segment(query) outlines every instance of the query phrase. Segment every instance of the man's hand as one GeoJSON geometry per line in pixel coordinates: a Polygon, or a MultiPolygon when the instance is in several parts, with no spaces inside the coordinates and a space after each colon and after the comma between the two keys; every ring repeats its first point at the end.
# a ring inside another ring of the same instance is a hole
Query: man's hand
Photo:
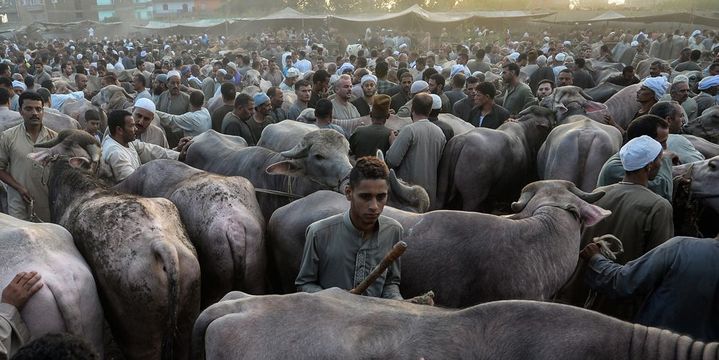
{"type": "Polygon", "coordinates": [[[389,136],[388,140],[390,145],[392,145],[394,141],[395,141],[398,134],[398,131],[394,130],[392,130],[389,135],[389,136]]]}
{"type": "Polygon", "coordinates": [[[184,137],[179,140],[177,147],[174,149],[180,153],[178,157],[178,161],[184,162],[185,159],[189,148],[192,143],[192,137],[184,137]]]}
{"type": "Polygon", "coordinates": [[[38,291],[43,287],[43,282],[41,281],[41,277],[37,272],[33,271],[31,272],[24,272],[18,273],[15,277],[2,292],[0,302],[12,305],[21,311],[28,300],[38,291]]]}
{"type": "Polygon", "coordinates": [[[681,161],[680,161],[678,156],[674,153],[670,151],[666,150],[663,151],[663,156],[671,159],[672,165],[676,166],[677,165],[681,165],[681,161]]]}
{"type": "Polygon", "coordinates": [[[579,255],[581,259],[588,262],[593,256],[600,253],[600,249],[598,245],[597,244],[592,242],[592,243],[587,244],[582,250],[579,255]]]}
{"type": "Polygon", "coordinates": [[[21,196],[23,200],[24,201],[28,204],[30,204],[33,199],[33,198],[27,189],[28,188],[23,187],[19,187],[21,188],[17,189],[18,192],[21,196]]]}

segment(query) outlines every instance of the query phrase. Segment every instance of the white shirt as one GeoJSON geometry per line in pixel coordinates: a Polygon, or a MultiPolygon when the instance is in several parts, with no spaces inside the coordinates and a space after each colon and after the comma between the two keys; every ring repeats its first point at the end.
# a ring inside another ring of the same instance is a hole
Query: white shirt
{"type": "Polygon", "coordinates": [[[110,136],[106,136],[102,143],[102,152],[104,165],[109,167],[114,178],[115,182],[120,182],[126,178],[139,168],[142,164],[155,159],[178,159],[179,153],[156,145],[135,140],[135,141],[128,143],[128,147],[124,147],[116,141],[110,136]]]}
{"type": "Polygon", "coordinates": [[[161,124],[166,127],[170,127],[174,129],[181,129],[185,136],[196,136],[210,129],[212,124],[211,120],[211,116],[209,112],[206,108],[200,108],[202,109],[192,112],[188,112],[181,115],[174,115],[158,111],[156,113],[160,119],[161,124]]]}

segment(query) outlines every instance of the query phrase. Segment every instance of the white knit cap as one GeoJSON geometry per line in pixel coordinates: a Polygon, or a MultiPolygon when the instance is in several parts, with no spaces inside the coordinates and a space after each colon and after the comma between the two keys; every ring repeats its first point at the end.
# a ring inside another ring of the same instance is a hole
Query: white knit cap
{"type": "Polygon", "coordinates": [[[649,77],[643,80],[641,85],[648,88],[654,92],[656,100],[659,100],[664,94],[665,96],[669,84],[663,76],[659,76],[655,77],[649,77]]]}
{"type": "Polygon", "coordinates": [[[153,113],[156,111],[156,106],[153,101],[147,98],[139,98],[134,105],[135,108],[140,108],[144,109],[153,113]]]}
{"type": "Polygon", "coordinates": [[[442,105],[442,101],[439,95],[435,94],[431,94],[432,100],[432,110],[436,110],[441,109],[442,105]]]}
{"type": "Polygon", "coordinates": [[[656,159],[662,151],[662,147],[661,144],[652,138],[646,135],[642,135],[627,142],[620,150],[619,154],[622,165],[625,171],[634,171],[643,168],[656,159]]]}

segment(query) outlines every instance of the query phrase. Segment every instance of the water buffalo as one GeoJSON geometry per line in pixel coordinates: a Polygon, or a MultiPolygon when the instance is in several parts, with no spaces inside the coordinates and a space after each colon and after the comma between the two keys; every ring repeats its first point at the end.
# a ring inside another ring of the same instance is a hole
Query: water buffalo
{"type": "Polygon", "coordinates": [[[122,182],[114,187],[115,190],[147,197],[161,197],[172,201],[176,206],[190,238],[197,251],[202,274],[202,305],[205,307],[217,301],[228,292],[232,290],[240,290],[255,294],[262,294],[265,290],[266,257],[264,239],[265,220],[262,216],[252,184],[242,177],[227,177],[204,172],[178,161],[161,159],[144,164],[122,182]]]}
{"type": "Polygon", "coordinates": [[[640,107],[638,102],[636,100],[636,94],[642,84],[633,84],[621,89],[608,100],[604,102],[606,110],[588,113],[587,116],[598,122],[605,123],[604,115],[610,115],[618,125],[625,129],[634,117],[640,107]]]}
{"type": "Polygon", "coordinates": [[[541,106],[549,109],[556,114],[556,120],[558,124],[563,124],[568,117],[572,115],[581,115],[591,113],[595,113],[606,110],[606,106],[600,103],[595,102],[584,90],[576,86],[562,86],[554,89],[550,95],[542,99],[541,106]]]}
{"type": "Polygon", "coordinates": [[[694,135],[705,139],[715,144],[719,144],[719,104],[707,109],[699,116],[684,126],[683,131],[688,134],[694,135]]]}
{"type": "Polygon", "coordinates": [[[92,175],[99,163],[101,148],[92,135],[80,130],[64,130],[51,142],[35,145],[46,150],[31,154],[32,158],[41,163],[52,162],[48,183],[52,220],[65,228],[72,234],[78,249],[90,266],[96,279],[106,317],[114,336],[126,359],[188,359],[191,327],[200,309],[200,270],[194,248],[188,238],[176,208],[169,200],[158,198],[143,198],[131,195],[123,195],[108,189],[92,175]]]}
{"type": "MultiPolygon", "coordinates": [[[[269,218],[275,209],[286,204],[295,197],[300,197],[321,189],[340,189],[343,182],[347,181],[351,165],[349,159],[349,143],[340,133],[329,129],[321,129],[305,135],[300,143],[290,150],[279,153],[272,150],[257,146],[243,148],[236,151],[219,149],[220,143],[213,144],[210,151],[220,153],[209,159],[205,157],[199,159],[193,154],[198,144],[194,143],[189,147],[186,163],[194,167],[219,174],[233,176],[244,176],[257,188],[288,193],[287,195],[259,194],[258,198],[264,218],[269,218]]],[[[200,151],[205,152],[204,146],[200,146],[200,151]]]]}
{"type": "MultiPolygon", "coordinates": [[[[43,118],[43,124],[49,128],[57,132],[67,129],[82,129],[81,124],[75,119],[57,110],[50,108],[45,108],[43,118]]],[[[22,122],[22,118],[18,123],[22,122]]]]}
{"type": "Polygon", "coordinates": [[[584,116],[576,115],[568,119],[569,123],[557,127],[553,129],[540,149],[537,158],[539,179],[558,179],[571,181],[584,191],[591,191],[595,189],[599,173],[606,160],[619,150],[623,142],[622,135],[615,127],[598,123],[584,116]]]}
{"type": "Polygon", "coordinates": [[[99,354],[103,351],[103,314],[92,273],[87,264],[76,248],[70,233],[59,225],[48,223],[33,223],[20,220],[5,214],[0,214],[0,238],[2,242],[0,249],[0,288],[4,288],[19,272],[37,271],[41,276],[45,286],[28,301],[21,314],[33,340],[47,333],[68,332],[85,339],[99,354]]]}
{"type": "Polygon", "coordinates": [[[237,292],[230,293],[222,301],[205,310],[198,319],[193,330],[193,358],[210,360],[274,358],[313,359],[337,358],[354,359],[586,359],[676,359],[697,360],[717,358],[718,343],[705,343],[665,330],[623,322],[602,314],[567,305],[519,300],[493,302],[461,310],[451,310],[391,300],[359,296],[334,288],[311,294],[303,293],[288,295],[252,296],[237,292]]]}
{"type": "MultiPolygon", "coordinates": [[[[508,217],[461,211],[435,211],[424,214],[415,214],[386,207],[383,214],[397,220],[403,227],[408,248],[402,259],[401,293],[406,298],[417,296],[429,290],[436,291],[436,304],[452,307],[462,307],[500,299],[549,299],[570,276],[576,265],[581,226],[591,226],[610,213],[590,204],[601,197],[603,193],[586,194],[567,181],[552,180],[532,183],[525,188],[518,202],[511,206],[518,213],[508,217]]],[[[326,192],[318,192],[277,210],[270,220],[268,227],[270,250],[283,291],[290,292],[298,272],[305,240],[305,229],[313,222],[348,210],[349,204],[343,196],[326,192]]]]}
{"type": "Polygon", "coordinates": [[[85,115],[86,111],[91,110],[96,110],[100,116],[101,124],[100,128],[103,129],[107,126],[106,122],[107,122],[105,114],[103,111],[99,111],[99,107],[94,106],[89,100],[85,99],[78,100],[74,99],[67,99],[63,104],[60,110],[62,113],[67,115],[71,117],[79,122],[80,128],[85,128],[86,124],[85,115]]]}
{"type": "Polygon", "coordinates": [[[306,134],[319,129],[315,124],[308,124],[293,120],[283,120],[281,122],[269,125],[263,129],[262,133],[257,145],[272,150],[279,152],[290,150],[298,144],[306,134]]]}
{"type": "MultiPolygon", "coordinates": [[[[321,129],[305,134],[300,142],[289,150],[280,153],[260,146],[248,147],[242,138],[220,134],[211,130],[195,138],[188,151],[186,163],[197,168],[220,174],[246,177],[260,192],[257,197],[265,219],[269,219],[273,211],[295,199],[319,190],[330,189],[340,192],[351,168],[349,157],[349,145],[346,139],[336,131],[328,129],[321,129]],[[265,194],[265,189],[282,192],[287,195],[265,194]]],[[[393,177],[390,183],[391,190],[394,195],[392,202],[394,206],[413,211],[426,211],[429,203],[427,194],[420,186],[408,186],[393,177]]]]}
{"type": "Polygon", "coordinates": [[[438,170],[437,201],[436,208],[458,209],[476,211],[490,211],[495,201],[509,201],[516,199],[522,187],[536,178],[536,154],[549,133],[554,124],[554,114],[549,110],[535,106],[522,112],[518,122],[506,122],[496,130],[485,128],[477,128],[465,134],[453,137],[445,146],[438,170]]]}
{"type": "Polygon", "coordinates": [[[122,87],[114,85],[107,85],[100,90],[92,99],[92,104],[101,107],[104,111],[109,112],[113,110],[123,110],[133,106],[132,97],[122,87]]]}
{"type": "Polygon", "coordinates": [[[673,176],[684,176],[691,180],[691,191],[694,198],[703,202],[719,214],[719,156],[705,160],[673,167],[673,176]]]}
{"type": "Polygon", "coordinates": [[[604,82],[592,88],[584,89],[585,93],[595,101],[603,103],[610,99],[614,95],[625,87],[610,83],[604,82]]]}
{"type": "Polygon", "coordinates": [[[697,136],[686,134],[682,135],[689,140],[695,148],[698,151],[707,159],[717,156],[719,156],[719,145],[711,142],[703,138],[697,136]]]}

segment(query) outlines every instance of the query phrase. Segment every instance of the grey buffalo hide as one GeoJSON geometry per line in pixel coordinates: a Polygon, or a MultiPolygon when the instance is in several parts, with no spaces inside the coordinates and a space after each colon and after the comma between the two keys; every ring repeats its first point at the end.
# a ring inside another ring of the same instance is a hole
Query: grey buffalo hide
{"type": "Polygon", "coordinates": [[[523,186],[532,181],[537,179],[536,168],[537,153],[550,131],[554,123],[554,114],[549,110],[535,106],[522,112],[518,122],[506,122],[497,129],[477,128],[466,133],[452,138],[445,146],[438,170],[437,193],[437,203],[435,208],[456,209],[471,211],[490,211],[496,202],[515,200],[523,186]]]}
{"type": "Polygon", "coordinates": [[[194,168],[178,161],[161,159],[144,164],[125,180],[114,187],[115,190],[147,197],[163,197],[173,202],[177,208],[191,240],[197,251],[202,274],[202,298],[203,307],[214,303],[231,290],[240,290],[255,294],[262,294],[265,290],[266,259],[264,237],[264,229],[265,221],[260,211],[252,184],[242,177],[229,177],[212,174],[194,168]]]}
{"type": "Polygon", "coordinates": [[[48,333],[67,332],[86,340],[96,352],[103,354],[103,316],[102,309],[91,270],[75,246],[71,234],[61,226],[49,223],[31,223],[0,213],[0,288],[5,288],[17,273],[35,271],[41,275],[44,286],[30,299],[22,310],[21,315],[30,333],[31,340],[48,333]]]}
{"type": "Polygon", "coordinates": [[[567,305],[521,300],[491,302],[461,310],[451,310],[391,300],[359,296],[334,288],[312,294],[302,293],[289,295],[253,296],[238,292],[229,293],[223,301],[205,310],[198,319],[193,331],[193,357],[198,360],[281,359],[421,359],[594,360],[605,359],[626,360],[655,359],[700,360],[717,359],[719,343],[704,343],[669,331],[620,321],[598,313],[567,305]]]}
{"type": "MultiPolygon", "coordinates": [[[[416,214],[385,207],[383,214],[396,220],[403,226],[408,249],[401,259],[402,276],[401,293],[406,298],[420,295],[430,290],[436,291],[436,304],[452,307],[464,307],[483,302],[505,299],[550,299],[569,278],[576,265],[582,225],[589,227],[610,213],[587,202],[597,201],[604,193],[586,194],[567,181],[536,181],[526,187],[519,201],[512,206],[518,213],[508,217],[461,211],[435,211],[424,214],[416,214]]],[[[279,209],[273,214],[268,226],[270,255],[274,266],[272,273],[283,292],[292,292],[301,260],[307,226],[314,222],[347,210],[350,205],[343,196],[323,191],[311,195],[279,209]]]]}
{"type": "Polygon", "coordinates": [[[72,235],[79,250],[92,269],[108,322],[117,343],[127,359],[188,359],[188,344],[192,325],[200,309],[200,270],[194,247],[190,243],[176,207],[168,200],[160,198],[146,198],[118,193],[105,187],[93,175],[98,166],[101,150],[96,140],[88,133],[78,130],[65,130],[51,141],[35,147],[48,149],[30,155],[38,162],[51,166],[48,186],[50,197],[52,221],[67,229],[72,235]]]}
{"type": "Polygon", "coordinates": [[[601,124],[581,115],[569,117],[569,123],[557,127],[553,129],[540,149],[537,158],[538,171],[540,179],[557,179],[571,181],[584,191],[592,191],[596,186],[599,173],[606,160],[619,151],[623,141],[621,132],[612,126],[601,124]]]}

